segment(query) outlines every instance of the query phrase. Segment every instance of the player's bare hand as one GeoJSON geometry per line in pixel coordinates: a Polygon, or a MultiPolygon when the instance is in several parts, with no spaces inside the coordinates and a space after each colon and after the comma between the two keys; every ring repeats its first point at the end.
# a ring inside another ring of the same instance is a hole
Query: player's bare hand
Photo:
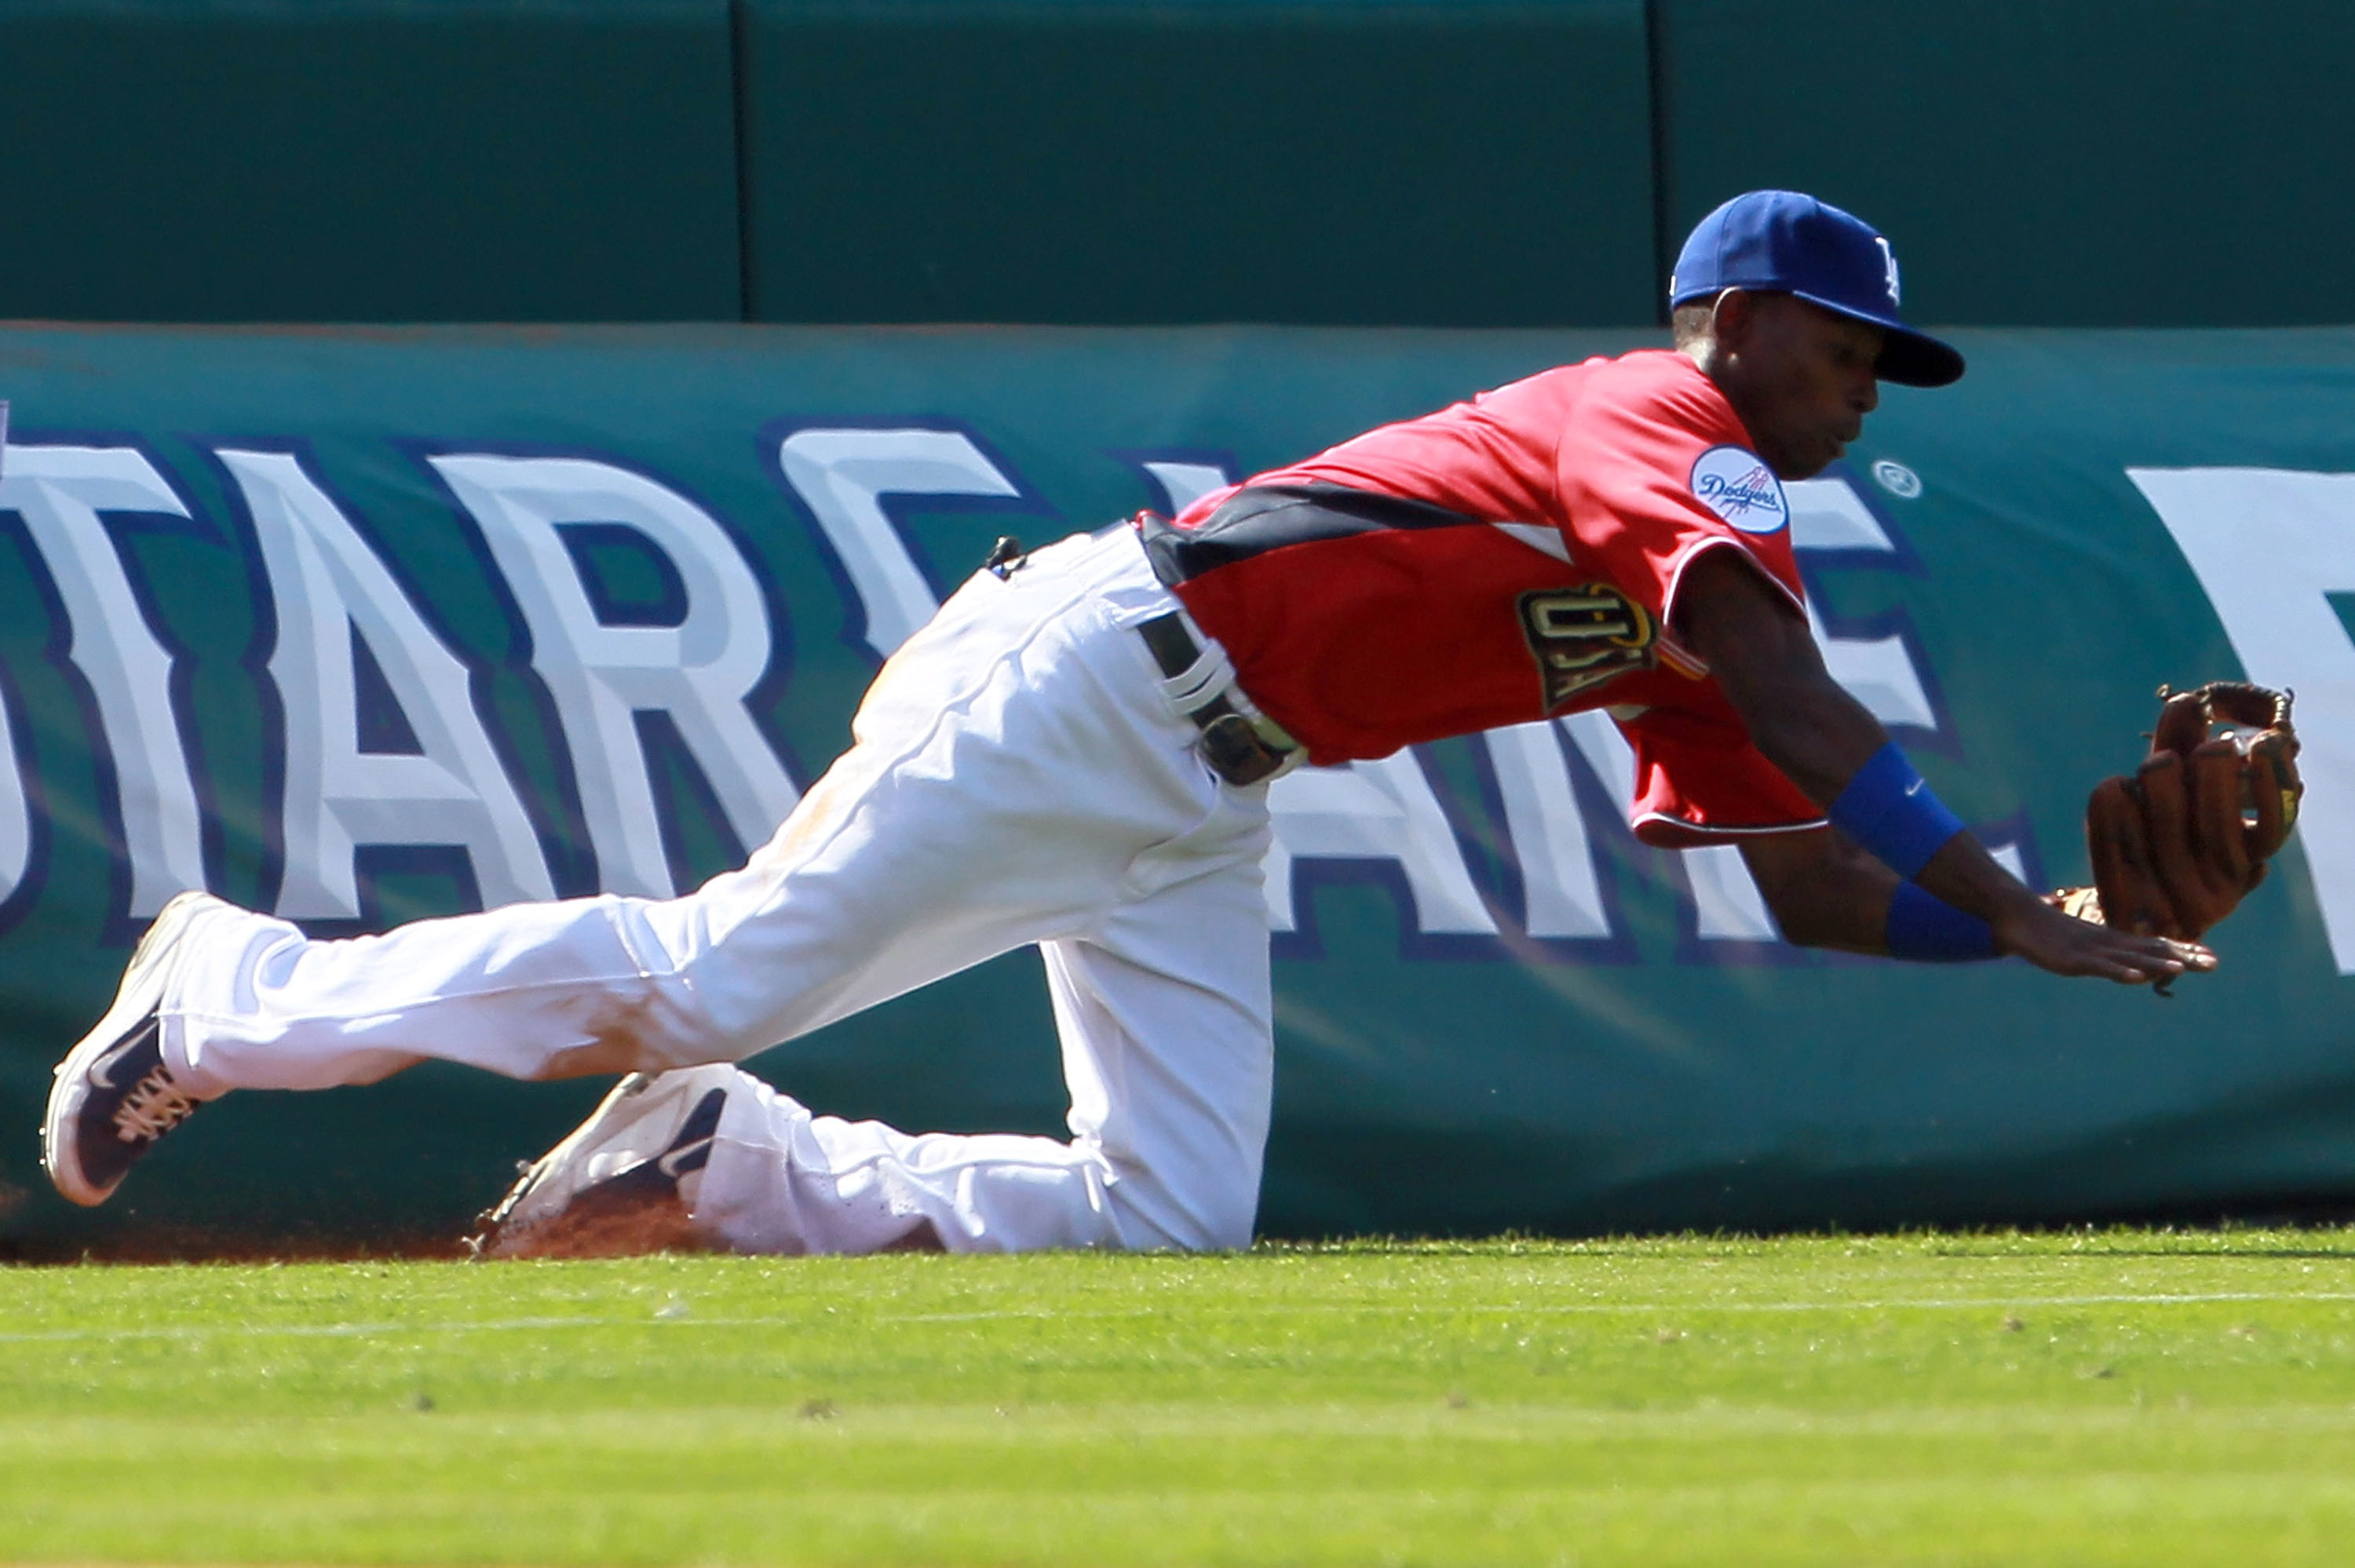
{"type": "Polygon", "coordinates": [[[2015,954],[2055,974],[2107,979],[2124,984],[2145,984],[2170,980],[2184,973],[2213,970],[2218,961],[2213,952],[2198,944],[2132,934],[2071,916],[2040,900],[2024,900],[1994,926],[1998,950],[2015,954]]]}

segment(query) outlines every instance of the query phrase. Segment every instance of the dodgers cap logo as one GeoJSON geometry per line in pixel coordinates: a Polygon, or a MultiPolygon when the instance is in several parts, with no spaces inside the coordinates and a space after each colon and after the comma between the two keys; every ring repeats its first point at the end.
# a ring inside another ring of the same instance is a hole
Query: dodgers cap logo
{"type": "Polygon", "coordinates": [[[1764,190],[1747,193],[1720,206],[1694,228],[1678,257],[1669,284],[1671,308],[1730,289],[1791,293],[1836,313],[1879,325],[1887,334],[1876,370],[1883,380],[1921,387],[1942,387],[1961,378],[1965,359],[1953,346],[1907,325],[1899,314],[1902,289],[1897,258],[1889,240],[1859,217],[1800,192],[1764,190]]]}

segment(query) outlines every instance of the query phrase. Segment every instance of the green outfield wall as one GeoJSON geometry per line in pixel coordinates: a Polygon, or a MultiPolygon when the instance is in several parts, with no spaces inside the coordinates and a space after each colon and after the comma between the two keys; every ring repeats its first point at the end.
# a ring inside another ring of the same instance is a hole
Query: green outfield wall
{"type": "Polygon", "coordinates": [[[1678,236],[1724,196],[1759,185],[1805,188],[1868,216],[1895,239],[1907,266],[1907,305],[1916,317],[1956,323],[2094,326],[2257,325],[2345,322],[2355,218],[2333,195],[2355,160],[2355,102],[2334,86],[2355,66],[2355,10],[2329,0],[1658,0],[1656,10],[1665,231],[1678,236]]]}
{"type": "Polygon", "coordinates": [[[728,320],[742,315],[730,14],[728,0],[0,0],[0,317],[169,321],[728,320]]]}
{"type": "MultiPolygon", "coordinates": [[[[33,1135],[51,1062],[102,1008],[136,929],[173,890],[198,885],[334,934],[527,895],[672,892],[730,863],[826,766],[880,655],[1006,532],[1035,543],[1300,455],[1369,426],[1634,337],[1570,333],[713,327],[323,331],[0,328],[0,388],[15,404],[0,501],[0,1248],[28,1255],[224,1233],[270,1245],[450,1235],[595,1100],[601,1084],[520,1085],[432,1065],[364,1089],[231,1097],[176,1134],[108,1209],[86,1214],[47,1194],[33,1135]],[[608,671],[638,668],[622,723],[608,671]]],[[[2035,882],[2083,877],[2078,812],[2089,784],[2136,761],[2158,683],[2243,674],[2297,690],[2311,795],[2276,873],[2217,938],[2225,966],[2169,1000],[2001,964],[1938,969],[1799,953],[1781,944],[1731,852],[1646,851],[1622,826],[1626,757],[1602,719],[1518,727],[1280,782],[1269,884],[1281,1042],[1263,1228],[1281,1234],[2034,1222],[2355,1199],[2355,330],[2137,333],[1962,332],[1972,374],[1950,391],[1893,389],[1845,467],[1793,489],[1795,538],[1832,670],[1893,728],[1947,800],[2035,882]]],[[[821,1109],[929,1127],[1056,1131],[1064,1102],[1038,960],[1021,953],[755,1059],[755,1068],[821,1109]]]]}
{"type": "Polygon", "coordinates": [[[0,252],[0,319],[367,322],[704,320],[1615,327],[1656,324],[1672,249],[1700,213],[1745,187],[1798,185],[1859,210],[1896,238],[1917,319],[1986,325],[2260,325],[2340,322],[2355,209],[2335,196],[2355,155],[2355,13],[2338,0],[0,0],[0,134],[9,224],[0,252]]]}
{"type": "Polygon", "coordinates": [[[746,151],[752,314],[773,321],[1275,322],[1340,324],[1648,323],[1655,313],[1649,75],[1642,0],[1460,0],[1411,4],[1106,4],[1075,0],[748,0],[746,151]]]}

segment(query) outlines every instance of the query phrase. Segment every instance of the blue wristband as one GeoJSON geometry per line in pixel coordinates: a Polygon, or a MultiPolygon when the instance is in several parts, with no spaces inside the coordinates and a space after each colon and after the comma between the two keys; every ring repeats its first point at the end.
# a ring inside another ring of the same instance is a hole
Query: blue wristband
{"type": "Polygon", "coordinates": [[[1945,843],[1965,828],[1961,821],[1939,800],[1893,742],[1885,745],[1861,766],[1828,809],[1828,819],[1850,838],[1905,878],[1912,879],[1945,843]]]}
{"type": "Polygon", "coordinates": [[[1918,961],[1956,962],[1989,959],[1996,956],[1991,929],[1987,923],[1950,905],[1909,881],[1898,885],[1890,905],[1885,929],[1885,945],[1891,957],[1918,961]]]}

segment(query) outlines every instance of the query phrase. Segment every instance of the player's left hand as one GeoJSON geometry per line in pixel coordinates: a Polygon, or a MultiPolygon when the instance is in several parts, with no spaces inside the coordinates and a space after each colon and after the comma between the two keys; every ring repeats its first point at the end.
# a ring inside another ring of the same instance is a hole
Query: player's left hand
{"type": "Polygon", "coordinates": [[[2119,930],[2073,916],[2044,900],[2024,899],[1991,924],[1998,951],[2015,954],[2049,971],[2062,975],[2107,979],[2124,984],[2167,983],[2183,973],[2213,970],[2218,961],[2213,952],[2197,943],[2119,930]]]}

